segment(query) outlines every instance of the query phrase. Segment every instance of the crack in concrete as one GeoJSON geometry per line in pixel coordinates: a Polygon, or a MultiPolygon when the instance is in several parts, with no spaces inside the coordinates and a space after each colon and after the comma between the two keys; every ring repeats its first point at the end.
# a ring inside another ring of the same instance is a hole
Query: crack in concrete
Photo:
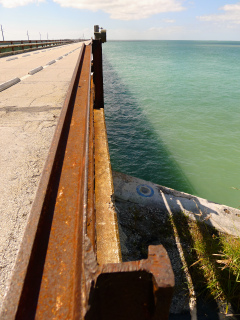
{"type": "Polygon", "coordinates": [[[5,111],[6,113],[15,112],[28,112],[26,113],[33,112],[43,112],[53,110],[61,110],[61,107],[44,106],[32,107],[18,107],[20,108],[13,106],[8,106],[0,108],[0,111],[5,111]]]}

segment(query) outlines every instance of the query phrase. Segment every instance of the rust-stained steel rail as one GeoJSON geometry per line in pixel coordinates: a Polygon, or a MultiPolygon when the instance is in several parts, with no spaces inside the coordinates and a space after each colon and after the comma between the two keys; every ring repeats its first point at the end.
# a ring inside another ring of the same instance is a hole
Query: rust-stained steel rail
{"type": "Polygon", "coordinates": [[[39,319],[49,319],[57,317],[60,319],[73,319],[80,318],[83,309],[84,285],[84,236],[86,232],[86,222],[88,175],[87,176],[88,162],[88,153],[90,89],[91,46],[86,46],[83,53],[80,77],[76,89],[76,95],[72,110],[71,120],[69,124],[68,136],[55,205],[54,207],[53,218],[46,259],[39,296],[36,317],[39,319]]]}
{"type": "MultiPolygon", "coordinates": [[[[128,319],[134,320],[167,319],[174,285],[174,279],[170,261],[165,250],[162,246],[150,246],[148,259],[134,262],[120,262],[121,252],[115,252],[116,257],[104,259],[104,252],[101,253],[101,260],[97,259],[98,244],[96,232],[95,203],[95,178],[101,176],[101,170],[98,173],[100,160],[95,167],[95,138],[94,125],[99,133],[106,130],[103,119],[96,127],[97,115],[95,120],[93,107],[100,108],[99,102],[95,106],[95,86],[102,86],[102,82],[91,77],[91,68],[92,44],[83,46],[73,76],[57,127],[32,209],[11,282],[0,317],[2,319],[60,319],[113,320],[128,319]]],[[[113,212],[112,232],[111,225],[107,227],[107,238],[116,239],[116,236],[111,237],[111,233],[118,235],[113,212]]],[[[104,212],[105,219],[97,226],[104,228],[108,223],[108,215],[104,212]]],[[[114,250],[118,251],[117,243],[114,250]]],[[[96,98],[103,103],[103,99],[96,98]]],[[[109,247],[114,247],[110,242],[109,247]]],[[[104,161],[110,161],[108,157],[104,161]]]]}

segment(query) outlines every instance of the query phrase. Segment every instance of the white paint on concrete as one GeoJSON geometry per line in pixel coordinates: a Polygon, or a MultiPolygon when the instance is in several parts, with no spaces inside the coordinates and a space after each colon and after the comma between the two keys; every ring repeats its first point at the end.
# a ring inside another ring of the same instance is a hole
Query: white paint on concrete
{"type": "Polygon", "coordinates": [[[24,76],[19,79],[22,81],[26,79],[32,75],[27,74],[27,75],[24,76]]]}

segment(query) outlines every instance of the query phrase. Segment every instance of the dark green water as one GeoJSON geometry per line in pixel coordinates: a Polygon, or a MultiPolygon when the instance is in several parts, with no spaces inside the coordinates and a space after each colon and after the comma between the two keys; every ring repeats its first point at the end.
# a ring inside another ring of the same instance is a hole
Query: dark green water
{"type": "Polygon", "coordinates": [[[235,207],[240,207],[240,191],[232,188],[240,188],[240,142],[240,42],[166,41],[146,41],[120,42],[109,42],[103,45],[104,59],[104,79],[105,109],[111,158],[113,169],[147,180],[179,190],[194,194],[207,199],[235,207]]]}

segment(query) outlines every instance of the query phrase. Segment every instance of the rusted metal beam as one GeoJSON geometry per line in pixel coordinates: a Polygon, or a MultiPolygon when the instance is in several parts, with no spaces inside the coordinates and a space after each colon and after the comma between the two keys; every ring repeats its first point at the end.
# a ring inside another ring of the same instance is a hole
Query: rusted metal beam
{"type": "Polygon", "coordinates": [[[169,258],[166,251],[162,245],[157,246],[149,246],[148,253],[148,259],[144,260],[121,263],[113,264],[108,264],[100,266],[95,278],[90,295],[89,309],[85,317],[86,320],[120,320],[124,319],[135,320],[168,320],[169,312],[174,286],[174,277],[169,258]]]}
{"type": "Polygon", "coordinates": [[[65,153],[54,211],[50,237],[39,296],[36,317],[38,319],[77,319],[82,317],[83,305],[83,297],[85,296],[84,283],[84,257],[83,253],[84,237],[86,233],[86,219],[88,179],[87,175],[88,161],[89,110],[91,51],[91,46],[86,46],[82,63],[80,77],[76,94],[65,153]]]}

